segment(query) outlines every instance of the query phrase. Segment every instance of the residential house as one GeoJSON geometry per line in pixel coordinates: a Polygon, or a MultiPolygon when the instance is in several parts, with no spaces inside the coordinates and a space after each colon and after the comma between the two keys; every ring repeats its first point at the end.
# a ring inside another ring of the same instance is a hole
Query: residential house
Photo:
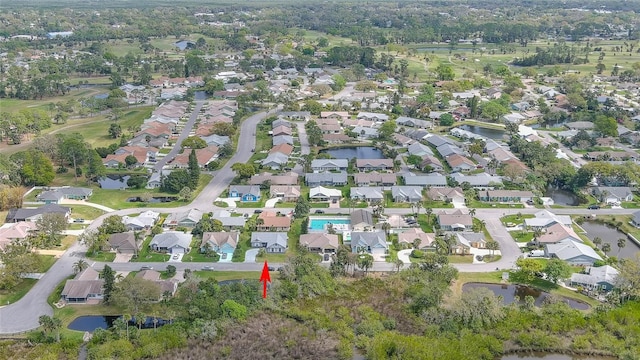
{"type": "Polygon", "coordinates": [[[394,167],[394,161],[391,159],[356,159],[356,167],[361,171],[371,171],[375,170],[379,171],[384,170],[392,170],[394,167]]]}
{"type": "Polygon", "coordinates": [[[353,199],[363,200],[368,202],[375,201],[384,201],[384,192],[383,188],[379,187],[350,187],[350,198],[353,199]]]}
{"type": "Polygon", "coordinates": [[[359,137],[365,139],[374,139],[379,137],[379,134],[378,129],[370,127],[356,126],[350,130],[354,133],[359,137]]]}
{"type": "Polygon", "coordinates": [[[170,213],[163,224],[163,226],[168,227],[178,227],[176,226],[185,227],[193,227],[201,220],[203,213],[198,209],[190,209],[186,211],[174,213],[170,213]]]}
{"type": "Polygon", "coordinates": [[[286,135],[284,136],[291,136],[292,134],[291,128],[283,125],[280,126],[276,127],[271,131],[271,134],[274,136],[286,135]]]}
{"type": "Polygon", "coordinates": [[[476,164],[472,161],[464,156],[457,154],[453,154],[446,157],[446,160],[453,172],[470,171],[476,169],[476,164]]]}
{"type": "Polygon", "coordinates": [[[160,188],[162,185],[163,178],[165,178],[172,172],[169,170],[160,170],[162,171],[153,172],[147,182],[146,188],[151,189],[160,188]]]}
{"type": "Polygon", "coordinates": [[[374,227],[373,215],[370,211],[363,209],[355,209],[350,215],[350,223],[352,231],[371,231],[374,227]]]}
{"type": "Polygon", "coordinates": [[[291,172],[283,174],[277,175],[270,173],[264,172],[266,173],[253,175],[250,180],[248,184],[255,185],[261,185],[267,183],[271,185],[296,185],[298,182],[298,174],[291,172]]]}
{"type": "Polygon", "coordinates": [[[348,159],[314,159],[311,163],[311,168],[314,172],[331,171],[346,171],[348,166],[348,159]]]}
{"type": "Polygon", "coordinates": [[[342,171],[338,173],[327,172],[307,173],[305,175],[305,182],[308,186],[312,187],[321,186],[343,186],[347,184],[347,175],[346,171],[342,171]]]}
{"type": "Polygon", "coordinates": [[[234,198],[238,198],[242,202],[257,202],[261,200],[261,194],[260,187],[255,185],[231,185],[229,192],[229,197],[234,198]]]}
{"type": "Polygon", "coordinates": [[[640,228],[640,211],[637,211],[633,213],[631,219],[631,224],[636,227],[639,228],[640,228]]]}
{"type": "Polygon", "coordinates": [[[447,187],[447,180],[446,176],[436,173],[425,175],[404,174],[403,178],[405,185],[411,185],[429,187],[447,187]]]}
{"type": "Polygon", "coordinates": [[[476,233],[467,232],[463,233],[455,233],[454,235],[457,242],[450,247],[450,251],[452,254],[463,255],[469,254],[471,248],[486,248],[486,241],[483,233],[476,233]]]}
{"type": "Polygon", "coordinates": [[[410,202],[412,203],[422,201],[423,196],[422,193],[423,188],[419,186],[392,186],[391,191],[392,197],[394,202],[410,202]]]}
{"type": "Polygon", "coordinates": [[[545,245],[545,256],[557,258],[567,262],[571,265],[586,265],[590,266],[594,264],[594,262],[602,259],[595,251],[594,249],[589,246],[582,243],[571,240],[564,240],[555,244],[549,244],[545,245]]]}
{"type": "Polygon", "coordinates": [[[270,198],[281,198],[285,202],[295,202],[300,197],[301,193],[300,186],[296,185],[271,185],[270,190],[270,198]]]}
{"type": "Polygon", "coordinates": [[[275,146],[286,143],[287,144],[293,145],[294,143],[293,137],[290,135],[276,135],[278,136],[273,136],[272,140],[272,144],[275,146]]]}
{"type": "Polygon", "coordinates": [[[285,253],[288,247],[288,234],[285,232],[253,232],[251,235],[251,247],[256,248],[265,248],[267,253],[285,253]]]}
{"type": "Polygon", "coordinates": [[[272,129],[274,129],[280,126],[284,126],[290,128],[292,128],[292,124],[288,121],[280,118],[272,122],[271,127],[272,125],[272,129]]]}
{"type": "Polygon", "coordinates": [[[222,259],[231,259],[239,241],[240,232],[234,231],[236,232],[205,232],[202,236],[202,241],[200,246],[200,250],[202,253],[206,253],[208,249],[207,248],[219,254],[222,259]]]}
{"type": "Polygon", "coordinates": [[[224,230],[227,231],[239,230],[244,228],[247,219],[242,216],[233,216],[229,211],[223,210],[217,210],[212,213],[211,218],[220,221],[224,230]]]}
{"type": "Polygon", "coordinates": [[[349,143],[353,141],[355,139],[343,134],[323,134],[323,140],[329,144],[338,144],[349,143]]]}
{"type": "Polygon", "coordinates": [[[478,196],[481,201],[498,202],[504,202],[508,203],[515,202],[525,202],[533,199],[534,195],[531,191],[509,190],[485,190],[479,192],[478,196]]]}
{"type": "Polygon", "coordinates": [[[429,155],[433,156],[434,154],[431,148],[428,146],[418,142],[416,142],[410,145],[409,145],[407,149],[409,154],[412,155],[423,157],[424,156],[429,155]]]}
{"type": "Polygon", "coordinates": [[[385,114],[378,113],[364,112],[360,112],[356,115],[357,119],[363,119],[378,122],[384,122],[388,120],[389,116],[385,114]]]}
{"type": "Polygon", "coordinates": [[[430,121],[417,119],[409,117],[408,117],[401,116],[396,119],[396,124],[400,126],[404,126],[418,128],[428,129],[433,127],[433,123],[430,121]]]}
{"type": "Polygon", "coordinates": [[[122,233],[115,233],[110,235],[108,241],[111,251],[114,251],[118,253],[129,254],[137,254],[139,249],[139,245],[134,232],[126,232],[122,233]]]}
{"type": "Polygon", "coordinates": [[[161,276],[160,272],[150,269],[148,270],[143,270],[137,273],[134,277],[149,281],[155,284],[160,290],[160,297],[157,299],[148,299],[151,301],[160,301],[168,294],[171,296],[173,296],[177,290],[178,285],[179,281],[175,279],[162,280],[160,277],[161,276]]]}
{"type": "Polygon", "coordinates": [[[436,149],[441,156],[446,158],[447,157],[451,155],[457,154],[460,155],[464,154],[464,152],[461,148],[456,145],[450,144],[443,144],[437,147],[436,148],[436,149]]]}
{"type": "Polygon", "coordinates": [[[174,231],[168,231],[154,236],[150,243],[151,250],[162,252],[166,252],[172,254],[189,253],[192,239],[192,235],[190,233],[186,233],[174,231]]]}
{"type": "Polygon", "coordinates": [[[72,280],[67,280],[61,294],[61,298],[64,302],[71,303],[79,303],[96,302],[100,301],[103,297],[104,280],[99,278],[99,273],[91,267],[87,267],[76,275],[72,280]]]}
{"type": "Polygon", "coordinates": [[[264,211],[258,215],[258,220],[257,227],[258,231],[289,231],[291,224],[291,218],[288,216],[281,216],[277,213],[273,211],[264,211]]]}
{"type": "Polygon", "coordinates": [[[542,210],[534,214],[534,218],[529,218],[524,220],[524,224],[528,227],[534,229],[545,229],[553,225],[558,223],[568,227],[572,227],[572,220],[570,216],[566,215],[557,215],[552,213],[547,210],[542,210]]]}
{"type": "Polygon", "coordinates": [[[387,187],[395,185],[397,183],[397,179],[396,174],[390,173],[380,173],[373,171],[375,172],[363,173],[358,173],[354,174],[354,183],[358,186],[378,186],[387,187]]]}
{"type": "Polygon", "coordinates": [[[58,204],[64,199],[81,200],[85,200],[89,198],[92,194],[92,189],[87,188],[73,187],[63,187],[47,191],[44,191],[37,196],[37,200],[45,203],[46,204],[58,204]]]}
{"type": "Polygon", "coordinates": [[[71,214],[71,209],[67,207],[60,206],[56,204],[47,204],[37,208],[13,208],[9,210],[6,216],[5,222],[10,223],[20,222],[25,221],[30,221],[34,222],[41,218],[42,214],[49,213],[58,213],[64,215],[67,220],[68,220],[71,214]]]}
{"type": "MultiPolygon", "coordinates": [[[[195,153],[199,167],[202,168],[206,167],[209,163],[217,158],[218,151],[218,147],[213,145],[208,146],[208,147],[200,149],[196,149],[195,153]]],[[[187,168],[189,165],[189,157],[192,150],[185,149],[182,154],[175,155],[176,156],[171,164],[177,168],[187,168]]]]}
{"type": "Polygon", "coordinates": [[[471,230],[473,226],[473,217],[459,209],[455,209],[457,210],[447,212],[446,210],[442,212],[437,215],[437,219],[441,229],[445,231],[460,231],[471,230]]]}
{"type": "Polygon", "coordinates": [[[429,169],[427,170],[437,172],[441,172],[445,169],[439,159],[434,156],[428,155],[424,155],[426,156],[423,156],[419,166],[423,171],[429,169]]]}
{"type": "Polygon", "coordinates": [[[412,144],[416,143],[417,141],[407,136],[401,134],[395,133],[392,136],[392,137],[395,143],[401,146],[406,148],[412,144]]]}
{"type": "Polygon", "coordinates": [[[327,188],[320,186],[316,187],[310,188],[309,196],[310,200],[315,201],[326,201],[337,202],[341,199],[342,195],[342,190],[327,188]]]}
{"type": "Polygon", "coordinates": [[[261,166],[269,168],[273,170],[278,170],[286,166],[290,158],[285,154],[278,152],[273,153],[269,153],[267,157],[261,161],[261,166]]]}
{"type": "Polygon", "coordinates": [[[159,218],[160,213],[148,210],[136,216],[128,216],[126,215],[122,216],[122,221],[126,228],[131,231],[138,231],[152,228],[155,224],[159,218]]]}
{"type": "Polygon", "coordinates": [[[470,186],[479,189],[492,189],[496,186],[502,184],[502,179],[500,176],[492,175],[483,172],[483,173],[471,175],[465,175],[461,173],[454,173],[450,176],[454,181],[461,185],[465,182],[469,183],[470,186]]]}
{"type": "Polygon", "coordinates": [[[215,134],[213,134],[202,138],[207,144],[209,146],[213,145],[219,148],[226,144],[230,142],[230,138],[227,136],[222,136],[215,134]]]}
{"type": "Polygon", "coordinates": [[[340,125],[336,124],[322,124],[318,126],[323,134],[337,134],[341,133],[342,129],[340,125]]]}
{"type": "Polygon", "coordinates": [[[351,233],[351,248],[353,253],[368,253],[373,255],[384,256],[388,252],[389,246],[387,242],[386,235],[384,231],[357,232],[355,231],[351,233]]]}
{"type": "Polygon", "coordinates": [[[269,152],[269,154],[274,154],[279,153],[283,154],[287,156],[290,156],[293,151],[294,147],[293,146],[289,144],[283,143],[284,144],[275,145],[269,152]]]}
{"type": "Polygon", "coordinates": [[[539,236],[536,241],[539,244],[553,244],[561,242],[566,240],[570,240],[582,243],[581,239],[575,232],[572,227],[563,225],[564,224],[556,223],[546,228],[546,231],[539,236]]]}
{"type": "Polygon", "coordinates": [[[435,233],[426,233],[419,228],[412,228],[405,231],[398,233],[398,243],[403,246],[407,248],[412,248],[417,242],[419,250],[431,250],[434,248],[435,238],[435,233]]]}
{"type": "Polygon", "coordinates": [[[349,119],[349,115],[347,111],[342,112],[324,111],[320,113],[320,118],[327,119],[334,119],[342,121],[343,120],[349,119]]]}
{"type": "Polygon", "coordinates": [[[514,113],[516,112],[508,114],[502,116],[502,120],[505,122],[518,124],[527,119],[522,115],[519,113],[514,113]]]}
{"type": "Polygon", "coordinates": [[[594,196],[596,196],[603,202],[607,204],[617,204],[628,201],[632,201],[634,196],[632,190],[628,187],[616,187],[600,186],[594,188],[593,191],[594,196]]]}
{"type": "Polygon", "coordinates": [[[302,234],[300,237],[300,244],[308,249],[311,253],[336,253],[340,245],[338,235],[333,234],[317,233],[310,233],[308,234],[302,234]]]}
{"type": "Polygon", "coordinates": [[[437,201],[443,201],[453,203],[461,204],[465,204],[465,199],[463,190],[459,187],[432,187],[427,190],[427,196],[430,200],[437,201]]]}
{"type": "Polygon", "coordinates": [[[450,139],[440,135],[431,135],[425,138],[425,140],[431,145],[437,148],[438,147],[444,144],[454,144],[453,140],[450,139]]]}
{"type": "Polygon", "coordinates": [[[15,241],[18,241],[26,239],[39,229],[38,228],[35,222],[27,221],[21,221],[14,223],[7,223],[0,226],[0,251],[4,251],[5,247],[15,241]]]}
{"type": "Polygon", "coordinates": [[[307,111],[290,111],[286,112],[284,111],[278,113],[278,116],[280,116],[291,120],[306,121],[310,120],[311,116],[311,113],[307,111]]]}
{"type": "Polygon", "coordinates": [[[582,273],[572,273],[570,280],[570,286],[575,287],[582,287],[588,290],[608,292],[612,290],[616,285],[616,283],[619,272],[616,268],[608,265],[597,267],[589,267],[582,273]]]}
{"type": "Polygon", "coordinates": [[[428,137],[432,136],[428,131],[420,129],[410,129],[405,131],[405,135],[409,138],[416,141],[422,141],[426,139],[428,139],[428,137]]]}

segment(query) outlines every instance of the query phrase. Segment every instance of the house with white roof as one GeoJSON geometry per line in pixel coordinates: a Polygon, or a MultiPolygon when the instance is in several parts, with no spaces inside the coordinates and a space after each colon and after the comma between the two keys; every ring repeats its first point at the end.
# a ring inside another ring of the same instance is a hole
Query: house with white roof
{"type": "Polygon", "coordinates": [[[555,244],[547,244],[544,249],[546,257],[554,257],[567,262],[572,265],[587,265],[591,266],[594,262],[602,259],[595,251],[594,249],[589,246],[579,242],[571,240],[564,240],[555,244]]]}
{"type": "Polygon", "coordinates": [[[314,172],[329,171],[346,171],[348,164],[348,159],[314,159],[311,164],[311,168],[314,172]]]}
{"type": "Polygon", "coordinates": [[[599,267],[589,267],[582,273],[572,273],[570,280],[570,284],[572,287],[576,287],[580,286],[586,289],[594,291],[602,291],[606,292],[610,291],[615,287],[619,271],[611,266],[607,265],[599,267]]]}
{"type": "Polygon", "coordinates": [[[570,216],[566,215],[557,215],[552,213],[547,210],[542,210],[535,213],[533,218],[525,219],[524,222],[526,226],[533,229],[540,228],[542,229],[547,228],[557,223],[559,223],[565,226],[570,227],[572,226],[572,221],[570,216]]]}
{"type": "Polygon", "coordinates": [[[387,242],[385,231],[368,231],[366,232],[351,232],[351,247],[353,253],[368,253],[374,255],[383,256],[387,253],[389,246],[387,242]]]}
{"type": "Polygon", "coordinates": [[[150,247],[155,251],[165,252],[173,254],[185,253],[189,252],[192,239],[192,235],[190,233],[186,233],[175,231],[168,231],[154,236],[150,243],[150,247]]]}

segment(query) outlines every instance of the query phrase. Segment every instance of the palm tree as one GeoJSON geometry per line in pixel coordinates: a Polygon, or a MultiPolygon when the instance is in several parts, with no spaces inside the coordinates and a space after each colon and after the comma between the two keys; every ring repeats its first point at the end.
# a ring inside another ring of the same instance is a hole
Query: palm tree
{"type": "Polygon", "coordinates": [[[475,208],[471,208],[470,210],[469,208],[469,215],[473,217],[476,215],[476,210],[475,208]]]}
{"type": "Polygon", "coordinates": [[[360,255],[359,255],[357,260],[358,266],[359,267],[365,272],[365,277],[367,274],[369,269],[372,267],[373,263],[373,256],[369,254],[362,254],[360,255]]]}
{"type": "Polygon", "coordinates": [[[85,260],[81,259],[79,260],[73,264],[73,270],[74,274],[78,274],[90,266],[89,265],[85,260]]]}
{"type": "Polygon", "coordinates": [[[142,325],[145,323],[146,319],[146,314],[139,312],[138,312],[135,317],[136,324],[138,325],[139,330],[141,330],[142,325]]]}
{"type": "Polygon", "coordinates": [[[618,255],[620,252],[620,250],[626,246],[626,239],[624,238],[619,238],[617,242],[618,250],[618,255]]]}
{"type": "Polygon", "coordinates": [[[382,225],[382,229],[385,233],[388,238],[389,234],[391,228],[391,224],[387,223],[389,222],[384,222],[382,225]]]}
{"type": "Polygon", "coordinates": [[[427,221],[430,226],[431,224],[431,216],[433,212],[433,209],[429,207],[426,207],[425,210],[425,212],[427,216],[427,221]]]}
{"type": "Polygon", "coordinates": [[[126,325],[126,335],[128,340],[129,338],[129,329],[128,331],[129,324],[130,319],[131,321],[132,316],[129,314],[123,314],[123,319],[126,325]]]}
{"type": "Polygon", "coordinates": [[[541,228],[538,227],[534,229],[533,234],[534,235],[533,238],[536,242],[542,234],[543,233],[541,228]]]}
{"type": "Polygon", "coordinates": [[[602,243],[602,239],[599,237],[595,237],[593,240],[594,245],[596,245],[596,248],[600,246],[602,243]]]}
{"type": "Polygon", "coordinates": [[[419,249],[420,245],[422,240],[419,238],[415,238],[412,244],[414,249],[419,249]]]}
{"type": "Polygon", "coordinates": [[[399,258],[395,260],[394,264],[397,269],[397,272],[399,272],[402,267],[403,267],[404,263],[401,259],[399,259],[399,258]]]}
{"type": "Polygon", "coordinates": [[[604,243],[601,248],[602,251],[606,256],[607,252],[611,251],[611,245],[608,243],[604,243]]]}
{"type": "Polygon", "coordinates": [[[495,249],[496,250],[499,250],[500,246],[498,242],[493,240],[492,241],[488,241],[486,244],[486,248],[490,250],[491,250],[491,257],[493,258],[495,249]]]}

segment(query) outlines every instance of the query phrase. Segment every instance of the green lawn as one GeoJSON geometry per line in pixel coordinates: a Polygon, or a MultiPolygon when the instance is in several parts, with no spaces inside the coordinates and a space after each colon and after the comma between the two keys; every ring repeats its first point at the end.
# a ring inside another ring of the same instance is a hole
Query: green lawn
{"type": "MultiPolygon", "coordinates": [[[[327,208],[329,207],[329,203],[321,202],[309,202],[310,207],[313,208],[327,208]]],[[[278,208],[295,208],[296,204],[295,203],[287,202],[278,202],[275,207],[278,208]]]]}
{"type": "Polygon", "coordinates": [[[30,289],[34,286],[37,281],[36,279],[22,279],[15,287],[10,290],[0,290],[0,305],[7,305],[15,302],[19,300],[28,293],[30,289]]]}
{"type": "MultiPolygon", "coordinates": [[[[194,271],[193,274],[198,277],[203,279],[207,279],[212,278],[219,281],[230,280],[259,280],[261,272],[257,271],[194,271]]],[[[272,277],[277,272],[272,272],[272,277]]]]}
{"type": "Polygon", "coordinates": [[[464,263],[469,264],[473,263],[473,255],[448,255],[447,258],[449,259],[449,263],[458,264],[462,264],[464,263]]]}
{"type": "Polygon", "coordinates": [[[429,208],[433,209],[440,208],[453,208],[453,204],[443,201],[439,201],[427,200],[423,202],[423,208],[429,208]]]}
{"type": "Polygon", "coordinates": [[[529,232],[515,231],[510,232],[515,241],[520,242],[526,243],[532,241],[534,236],[534,232],[529,232]]]}
{"type": "Polygon", "coordinates": [[[423,231],[429,233],[433,233],[434,229],[433,225],[437,222],[435,214],[431,214],[429,222],[426,214],[419,214],[417,220],[418,223],[423,231]]]}
{"type": "Polygon", "coordinates": [[[524,208],[524,205],[520,203],[514,204],[500,203],[484,202],[477,200],[469,200],[467,206],[469,208],[524,208]]]}
{"type": "Polygon", "coordinates": [[[102,210],[90,206],[82,205],[71,205],[69,206],[72,210],[72,218],[82,218],[86,220],[92,220],[106,213],[102,210]]]}
{"type": "Polygon", "coordinates": [[[46,273],[57,260],[54,256],[50,255],[39,255],[40,260],[41,262],[37,272],[42,273],[46,273]]]}
{"type": "Polygon", "coordinates": [[[102,252],[97,252],[91,255],[91,256],[87,255],[87,258],[95,261],[106,262],[113,262],[116,256],[116,252],[112,252],[100,251],[102,252]]]}
{"type": "Polygon", "coordinates": [[[524,223],[524,220],[530,218],[534,218],[534,215],[530,214],[515,214],[513,215],[508,215],[501,218],[500,219],[503,224],[511,223],[516,225],[524,223]]]}

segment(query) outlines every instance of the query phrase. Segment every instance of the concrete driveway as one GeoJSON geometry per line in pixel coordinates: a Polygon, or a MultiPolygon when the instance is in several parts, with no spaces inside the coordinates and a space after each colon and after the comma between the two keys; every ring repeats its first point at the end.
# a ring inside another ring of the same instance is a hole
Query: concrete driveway
{"type": "Polygon", "coordinates": [[[255,263],[256,261],[256,257],[259,251],[259,249],[248,249],[245,254],[245,258],[244,262],[247,263],[255,263]]]}
{"type": "Polygon", "coordinates": [[[133,256],[133,254],[116,253],[116,256],[114,260],[112,261],[115,263],[125,263],[130,261],[133,256]]]}
{"type": "Polygon", "coordinates": [[[410,255],[413,250],[414,249],[406,249],[398,252],[397,255],[398,259],[402,260],[405,265],[409,265],[411,263],[410,259],[410,255]]]}
{"type": "Polygon", "coordinates": [[[276,204],[282,200],[281,198],[275,198],[271,199],[268,199],[265,203],[265,208],[275,208],[276,204]]]}

